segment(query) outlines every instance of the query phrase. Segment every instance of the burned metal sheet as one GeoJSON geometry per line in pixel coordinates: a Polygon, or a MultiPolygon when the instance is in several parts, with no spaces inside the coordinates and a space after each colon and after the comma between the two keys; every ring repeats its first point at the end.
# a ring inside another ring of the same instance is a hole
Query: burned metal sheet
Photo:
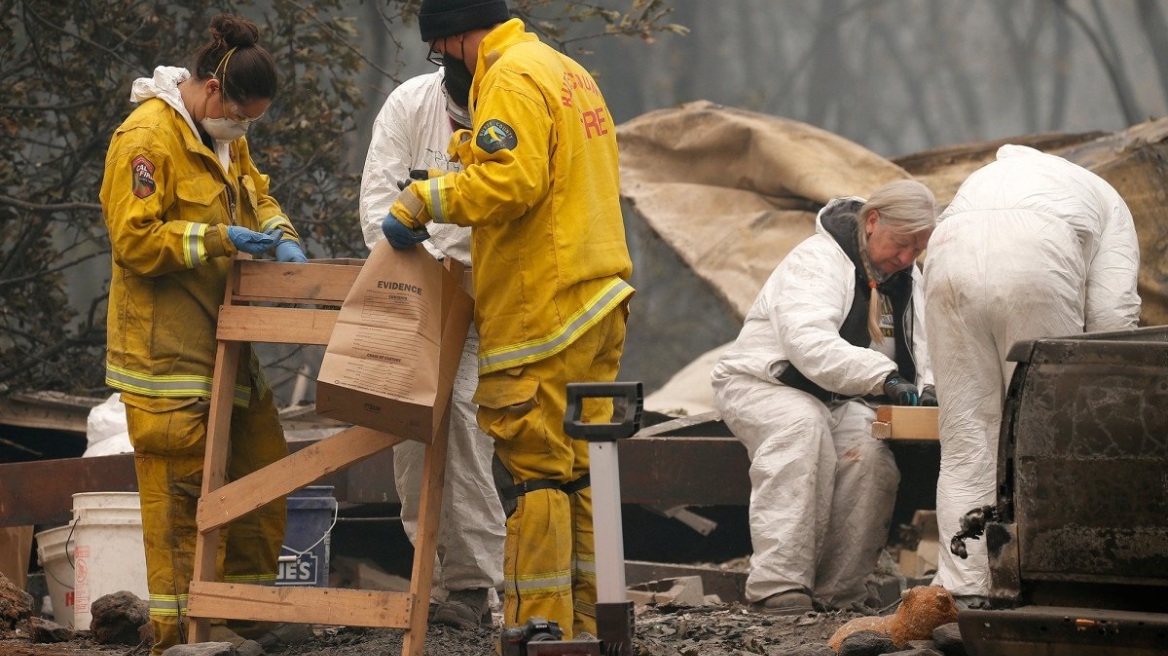
{"type": "Polygon", "coordinates": [[[1000,578],[1018,577],[1022,588],[1035,581],[1111,585],[1168,586],[1168,328],[1158,327],[1069,338],[1047,339],[1017,344],[1010,357],[1019,361],[1006,401],[999,457],[999,510],[1016,537],[1017,563],[990,560],[1000,578]]]}
{"type": "Polygon", "coordinates": [[[1032,656],[1039,654],[1046,656],[1151,656],[1164,654],[1164,636],[1168,629],[1168,616],[1158,614],[1078,608],[1032,606],[1015,610],[963,610],[958,613],[958,622],[966,651],[973,656],[1032,656]]]}

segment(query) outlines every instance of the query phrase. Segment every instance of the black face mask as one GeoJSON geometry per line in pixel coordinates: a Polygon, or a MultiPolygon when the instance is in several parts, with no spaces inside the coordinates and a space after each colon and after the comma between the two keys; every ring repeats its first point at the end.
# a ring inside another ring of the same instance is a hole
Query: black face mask
{"type": "Polygon", "coordinates": [[[465,63],[448,53],[444,53],[442,57],[442,64],[445,70],[443,84],[450,98],[459,106],[465,108],[469,106],[469,94],[472,81],[472,75],[465,63]]]}

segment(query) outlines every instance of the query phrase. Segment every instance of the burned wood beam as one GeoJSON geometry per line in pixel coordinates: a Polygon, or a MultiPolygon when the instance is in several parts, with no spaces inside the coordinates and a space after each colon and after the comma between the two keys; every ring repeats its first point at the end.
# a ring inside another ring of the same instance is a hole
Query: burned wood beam
{"type": "MultiPolygon", "coordinates": [[[[748,461],[745,450],[736,439],[720,437],[635,437],[620,442],[622,503],[660,506],[697,505],[745,505],[749,498],[748,461]]],[[[73,493],[99,491],[135,491],[137,487],[132,453],[91,458],[71,458],[18,463],[0,464],[0,526],[64,523],[70,520],[73,493]]],[[[392,451],[386,451],[322,479],[318,484],[332,484],[337,501],[351,503],[397,503],[398,499],[392,481],[392,451]]],[[[293,451],[303,448],[314,441],[290,442],[293,451]]]]}

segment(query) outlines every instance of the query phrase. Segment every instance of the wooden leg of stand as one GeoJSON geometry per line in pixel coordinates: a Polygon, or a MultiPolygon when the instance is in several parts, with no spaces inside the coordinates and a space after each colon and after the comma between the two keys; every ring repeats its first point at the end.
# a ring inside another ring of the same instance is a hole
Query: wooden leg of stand
{"type": "MultiPolygon", "coordinates": [[[[220,341],[217,352],[207,430],[200,506],[208,495],[225,484],[230,437],[230,428],[237,370],[239,365],[240,343],[220,341]]],[[[214,581],[216,576],[216,563],[218,552],[220,529],[216,528],[203,533],[197,532],[192,577],[192,581],[214,581]]],[[[210,638],[210,618],[191,618],[189,624],[188,643],[207,642],[210,638]]]]}
{"type": "Polygon", "coordinates": [[[422,656],[428,621],[428,611],[441,509],[447,459],[447,436],[451,412],[449,401],[438,432],[426,449],[416,542],[410,588],[411,595],[409,625],[403,639],[403,656],[422,656]]]}
{"type": "Polygon", "coordinates": [[[18,526],[0,527],[0,573],[5,576],[21,590],[26,590],[30,556],[34,533],[34,526],[18,526]]]}

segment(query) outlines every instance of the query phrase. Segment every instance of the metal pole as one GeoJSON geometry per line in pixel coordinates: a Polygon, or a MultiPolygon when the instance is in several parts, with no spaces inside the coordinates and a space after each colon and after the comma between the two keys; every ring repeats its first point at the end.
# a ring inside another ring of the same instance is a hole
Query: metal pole
{"type": "Polygon", "coordinates": [[[593,517],[602,521],[595,521],[593,527],[597,576],[597,602],[624,602],[626,598],[626,580],[625,576],[620,493],[618,475],[619,471],[617,442],[589,442],[591,470],[593,517]]]}

